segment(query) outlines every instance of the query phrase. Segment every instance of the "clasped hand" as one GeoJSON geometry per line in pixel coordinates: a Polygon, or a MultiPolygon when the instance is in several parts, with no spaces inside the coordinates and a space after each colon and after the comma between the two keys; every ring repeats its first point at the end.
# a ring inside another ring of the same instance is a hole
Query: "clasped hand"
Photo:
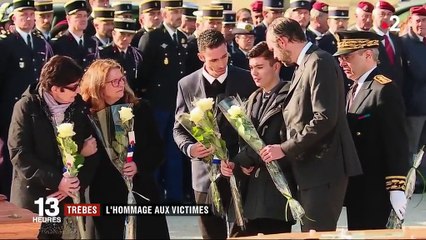
{"type": "Polygon", "coordinates": [[[266,163],[283,158],[285,155],[281,148],[282,147],[278,144],[273,144],[275,145],[268,145],[262,149],[260,151],[260,155],[262,160],[266,163]]]}

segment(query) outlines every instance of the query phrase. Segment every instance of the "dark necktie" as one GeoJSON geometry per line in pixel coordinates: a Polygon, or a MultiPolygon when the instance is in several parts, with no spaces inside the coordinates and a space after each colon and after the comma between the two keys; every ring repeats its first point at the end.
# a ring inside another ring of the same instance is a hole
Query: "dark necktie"
{"type": "Polygon", "coordinates": [[[173,41],[174,41],[177,46],[178,44],[177,34],[175,32],[173,35],[173,41]]]}
{"type": "Polygon", "coordinates": [[[391,44],[388,36],[386,35],[384,35],[385,47],[389,60],[391,65],[394,65],[395,58],[394,60],[395,54],[391,44]]]}
{"type": "Polygon", "coordinates": [[[79,47],[84,48],[83,41],[81,38],[79,41],[79,47]]]}
{"type": "Polygon", "coordinates": [[[351,87],[349,92],[348,101],[348,106],[347,110],[349,111],[350,108],[353,103],[355,96],[358,85],[357,81],[356,83],[355,81],[354,83],[351,87]]]}
{"type": "Polygon", "coordinates": [[[31,37],[29,33],[27,36],[27,45],[31,48],[32,48],[31,37]]]}
{"type": "Polygon", "coordinates": [[[423,42],[426,46],[426,37],[423,37],[423,42]]]}
{"type": "Polygon", "coordinates": [[[211,83],[213,84],[211,84],[213,88],[217,88],[220,87],[221,83],[216,79],[211,83]]]}
{"type": "Polygon", "coordinates": [[[124,52],[120,52],[120,55],[123,60],[127,59],[126,58],[126,53],[124,52]]]}

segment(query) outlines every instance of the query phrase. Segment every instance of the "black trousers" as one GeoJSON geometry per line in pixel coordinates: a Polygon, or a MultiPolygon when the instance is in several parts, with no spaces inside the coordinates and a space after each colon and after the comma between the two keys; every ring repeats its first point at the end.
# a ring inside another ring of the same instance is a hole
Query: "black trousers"
{"type": "Polygon", "coordinates": [[[341,179],[311,188],[299,190],[300,202],[305,211],[306,216],[301,227],[302,232],[307,232],[312,229],[318,231],[335,231],[337,226],[337,222],[342,209],[348,182],[348,178],[345,177],[341,179]]]}
{"type": "MultiPolygon", "coordinates": [[[[227,237],[227,227],[225,219],[217,216],[212,215],[210,216],[205,216],[201,215],[199,218],[199,225],[203,240],[204,239],[226,239],[227,237]]],[[[197,204],[206,204],[207,202],[207,193],[203,192],[194,191],[195,196],[195,200],[197,204]]]]}

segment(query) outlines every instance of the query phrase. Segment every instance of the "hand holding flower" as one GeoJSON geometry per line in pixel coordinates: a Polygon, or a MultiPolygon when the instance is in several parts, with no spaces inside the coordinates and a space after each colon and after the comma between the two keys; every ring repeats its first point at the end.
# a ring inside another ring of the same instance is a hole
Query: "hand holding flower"
{"type": "Polygon", "coordinates": [[[64,176],[60,182],[58,188],[58,190],[63,192],[67,194],[68,196],[73,197],[75,192],[80,190],[80,183],[78,178],[76,177],[68,177],[64,176]]]}
{"type": "Polygon", "coordinates": [[[133,162],[126,162],[123,167],[123,174],[128,177],[132,178],[137,172],[138,171],[136,163],[132,161],[133,162]]]}
{"type": "Polygon", "coordinates": [[[209,148],[207,148],[202,144],[198,142],[194,144],[190,147],[190,153],[191,157],[198,158],[204,158],[208,156],[213,154],[214,152],[214,147],[212,146],[209,148]]]}
{"type": "Polygon", "coordinates": [[[61,191],[60,190],[48,196],[47,198],[54,198],[58,199],[59,202],[66,198],[67,197],[68,197],[67,193],[63,191],[61,191]]]}
{"type": "Polygon", "coordinates": [[[262,159],[265,163],[269,163],[269,162],[283,158],[285,155],[281,148],[282,147],[278,144],[273,144],[275,145],[268,145],[262,149],[261,148],[260,155],[262,159]]]}
{"type": "Polygon", "coordinates": [[[80,153],[83,157],[87,157],[92,155],[97,152],[97,144],[96,139],[92,136],[90,136],[90,137],[86,139],[83,145],[82,149],[80,153]]]}
{"type": "Polygon", "coordinates": [[[231,162],[224,161],[220,161],[221,168],[221,172],[223,176],[229,177],[233,175],[233,170],[235,167],[235,163],[231,162]]]}

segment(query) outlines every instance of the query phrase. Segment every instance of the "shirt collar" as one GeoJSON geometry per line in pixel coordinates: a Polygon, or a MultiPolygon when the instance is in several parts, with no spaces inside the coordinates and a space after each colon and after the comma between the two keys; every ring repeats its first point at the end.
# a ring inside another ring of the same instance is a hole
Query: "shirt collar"
{"type": "Polygon", "coordinates": [[[26,43],[27,41],[27,37],[29,34],[32,41],[32,37],[31,34],[23,31],[17,27],[16,26],[16,30],[19,34],[24,40],[26,43]]]}
{"type": "Polygon", "coordinates": [[[314,29],[310,26],[307,28],[317,36],[319,37],[323,36],[323,34],[315,29],[314,29]]]}
{"type": "Polygon", "coordinates": [[[389,32],[385,33],[381,30],[378,28],[374,26],[373,27],[374,31],[380,36],[381,36],[387,35],[389,38],[389,32]]]}
{"type": "Polygon", "coordinates": [[[357,95],[361,88],[360,88],[367,78],[374,69],[376,69],[377,65],[375,66],[371,69],[369,70],[359,77],[360,78],[356,81],[358,85],[355,93],[355,97],[357,95]]]}
{"type": "Polygon", "coordinates": [[[177,35],[177,30],[174,30],[171,28],[165,23],[164,22],[164,26],[167,31],[173,40],[173,34],[176,33],[177,35]]]}
{"type": "Polygon", "coordinates": [[[420,42],[423,42],[424,37],[422,36],[420,36],[416,34],[417,37],[419,38],[420,42]]]}
{"type": "Polygon", "coordinates": [[[227,77],[228,73],[228,66],[224,74],[220,76],[217,78],[215,78],[208,73],[205,68],[205,66],[203,66],[203,69],[202,74],[205,79],[206,77],[206,79],[210,84],[214,83],[212,82],[217,79],[221,84],[224,82],[227,77]]]}
{"type": "Polygon", "coordinates": [[[103,38],[101,37],[97,34],[95,34],[95,35],[101,43],[103,47],[104,46],[105,46],[109,44],[109,38],[103,38]]]}
{"type": "Polygon", "coordinates": [[[303,58],[305,57],[306,53],[308,50],[312,45],[312,43],[308,41],[304,47],[301,51],[297,59],[297,63],[296,61],[297,65],[299,65],[299,67],[302,63],[303,58]]]}
{"type": "Polygon", "coordinates": [[[78,45],[79,43],[79,41],[82,40],[84,45],[84,34],[80,37],[79,37],[76,35],[70,30],[68,30],[69,32],[74,38],[78,45]]]}

